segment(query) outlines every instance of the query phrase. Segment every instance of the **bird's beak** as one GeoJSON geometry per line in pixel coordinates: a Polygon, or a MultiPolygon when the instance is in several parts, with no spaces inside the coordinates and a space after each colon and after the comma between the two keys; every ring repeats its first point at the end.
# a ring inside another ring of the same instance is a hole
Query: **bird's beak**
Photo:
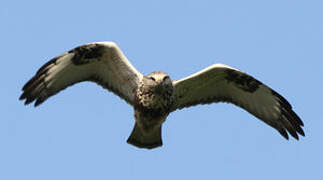
{"type": "Polygon", "coordinates": [[[159,94],[163,92],[163,87],[162,83],[163,79],[159,77],[158,76],[155,80],[155,81],[157,84],[155,88],[155,92],[159,94]]]}
{"type": "Polygon", "coordinates": [[[158,84],[162,82],[163,80],[163,78],[161,77],[157,77],[156,81],[158,84]]]}

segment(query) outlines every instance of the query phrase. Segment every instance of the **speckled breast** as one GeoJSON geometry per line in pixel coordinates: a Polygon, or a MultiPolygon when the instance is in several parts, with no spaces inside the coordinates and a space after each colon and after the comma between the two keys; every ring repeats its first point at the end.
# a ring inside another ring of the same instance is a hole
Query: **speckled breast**
{"type": "Polygon", "coordinates": [[[173,89],[172,88],[163,92],[164,93],[158,94],[160,93],[155,93],[154,90],[145,88],[143,85],[142,87],[140,87],[136,93],[136,101],[137,103],[135,107],[137,109],[152,116],[162,116],[169,113],[171,105],[172,106],[174,102],[174,100],[173,89]]]}

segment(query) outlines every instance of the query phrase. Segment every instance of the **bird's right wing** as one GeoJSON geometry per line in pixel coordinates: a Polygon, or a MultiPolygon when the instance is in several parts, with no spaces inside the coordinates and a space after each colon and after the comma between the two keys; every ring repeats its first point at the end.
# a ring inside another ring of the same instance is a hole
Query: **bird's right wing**
{"type": "Polygon", "coordinates": [[[179,109],[199,104],[204,104],[218,102],[226,102],[234,104],[244,109],[272,127],[279,131],[281,135],[288,139],[288,135],[286,129],[294,138],[298,139],[297,132],[304,137],[304,133],[301,127],[303,123],[296,113],[292,110],[292,106],[288,103],[286,99],[270,88],[246,73],[240,71],[226,65],[219,64],[215,64],[203,70],[183,79],[173,82],[175,90],[176,102],[173,111],[179,109]]]}
{"type": "Polygon", "coordinates": [[[27,82],[22,89],[24,91],[20,97],[20,101],[26,99],[25,104],[28,104],[36,100],[35,105],[36,106],[40,104],[50,97],[69,86],[82,81],[92,81],[113,92],[118,95],[129,103],[133,105],[135,92],[143,76],[140,72],[137,71],[127,59],[117,45],[112,42],[97,42],[80,46],[52,59],[40,68],[37,72],[34,77],[27,82]]]}

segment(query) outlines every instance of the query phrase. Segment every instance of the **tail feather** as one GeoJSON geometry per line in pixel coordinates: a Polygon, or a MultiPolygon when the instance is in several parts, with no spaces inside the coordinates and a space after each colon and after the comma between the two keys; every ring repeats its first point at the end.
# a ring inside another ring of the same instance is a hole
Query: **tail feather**
{"type": "Polygon", "coordinates": [[[138,126],[136,122],[133,130],[127,141],[127,143],[131,144],[137,147],[142,148],[152,149],[157,147],[162,146],[161,131],[161,126],[155,128],[151,133],[147,134],[146,133],[144,134],[139,126],[138,126]]]}

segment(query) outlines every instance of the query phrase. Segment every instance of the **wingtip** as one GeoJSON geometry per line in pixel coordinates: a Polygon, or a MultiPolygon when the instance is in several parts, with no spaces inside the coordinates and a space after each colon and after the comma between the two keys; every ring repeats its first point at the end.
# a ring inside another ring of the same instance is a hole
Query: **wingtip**
{"type": "MultiPolygon", "coordinates": [[[[304,137],[306,136],[303,130],[301,131],[297,131],[296,133],[296,131],[291,133],[290,131],[289,133],[294,139],[298,141],[300,140],[299,136],[300,134],[303,138],[304,137]]],[[[286,130],[280,130],[279,132],[287,141],[289,140],[289,136],[286,130]]]]}
{"type": "Polygon", "coordinates": [[[34,107],[38,107],[43,101],[42,100],[38,98],[34,104],[34,107]]]}
{"type": "Polygon", "coordinates": [[[21,96],[20,94],[19,100],[22,100],[26,98],[23,96],[24,94],[22,94],[21,96]]]}
{"type": "Polygon", "coordinates": [[[31,103],[26,100],[24,103],[25,106],[29,105],[31,103]]]}
{"type": "Polygon", "coordinates": [[[296,131],[293,131],[289,132],[296,140],[299,140],[299,137],[296,131]]]}
{"type": "Polygon", "coordinates": [[[299,127],[298,132],[301,136],[305,137],[305,133],[301,127],[300,129],[299,127]]]}
{"type": "Polygon", "coordinates": [[[298,141],[299,141],[299,137],[296,133],[296,136],[292,136],[298,141]]]}
{"type": "Polygon", "coordinates": [[[279,133],[287,140],[289,140],[289,137],[287,132],[285,131],[287,130],[282,129],[278,131],[280,132],[279,133]]]}

